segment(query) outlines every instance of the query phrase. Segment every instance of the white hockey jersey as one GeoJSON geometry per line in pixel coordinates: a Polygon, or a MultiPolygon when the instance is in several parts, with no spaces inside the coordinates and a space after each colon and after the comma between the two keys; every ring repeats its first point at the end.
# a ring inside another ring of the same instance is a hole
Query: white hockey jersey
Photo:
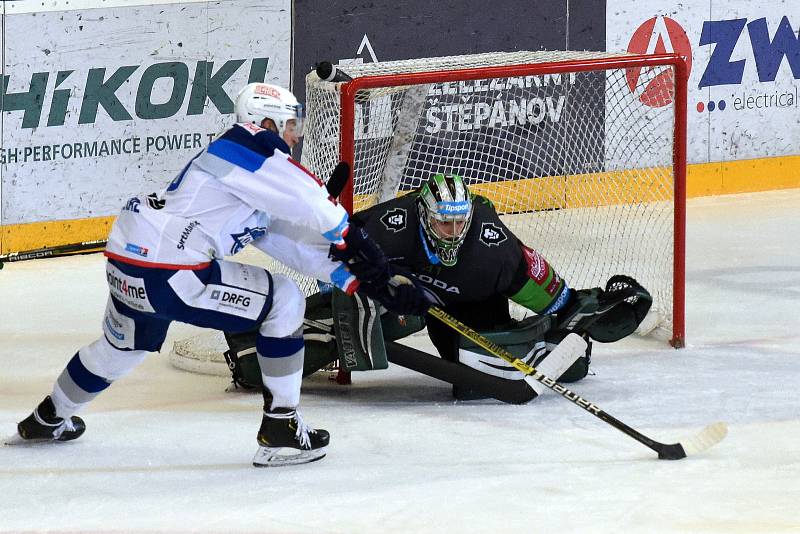
{"type": "Polygon", "coordinates": [[[249,243],[301,273],[329,282],[344,290],[350,289],[355,280],[340,263],[328,259],[329,244],[342,242],[342,233],[348,225],[348,213],[328,195],[323,183],[289,156],[288,147],[277,134],[250,124],[236,124],[212,142],[179,173],[161,197],[131,198],[115,221],[109,237],[105,255],[120,261],[146,267],[174,269],[202,269],[213,259],[235,254],[249,243]]]}

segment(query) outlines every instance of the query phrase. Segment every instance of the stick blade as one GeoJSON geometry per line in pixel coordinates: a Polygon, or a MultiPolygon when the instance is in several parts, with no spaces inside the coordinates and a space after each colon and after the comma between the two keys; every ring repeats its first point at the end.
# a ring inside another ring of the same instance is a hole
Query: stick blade
{"type": "Polygon", "coordinates": [[[687,456],[688,455],[694,455],[702,452],[712,447],[724,439],[728,432],[727,425],[723,422],[718,422],[707,426],[700,432],[694,436],[680,442],[687,456]]]}
{"type": "Polygon", "coordinates": [[[658,452],[660,459],[675,460],[698,454],[712,447],[724,439],[727,434],[727,425],[723,422],[718,422],[707,426],[697,434],[675,444],[663,445],[658,452]]]}

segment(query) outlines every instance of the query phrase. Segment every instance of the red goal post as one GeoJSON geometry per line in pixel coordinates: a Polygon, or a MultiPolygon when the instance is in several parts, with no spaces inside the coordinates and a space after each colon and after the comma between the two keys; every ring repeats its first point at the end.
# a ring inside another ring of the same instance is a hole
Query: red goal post
{"type": "Polygon", "coordinates": [[[603,285],[614,270],[637,277],[654,294],[654,308],[660,315],[650,327],[663,329],[673,347],[683,346],[685,339],[685,218],[687,65],[682,57],[672,54],[644,55],[579,52],[514,52],[338,66],[354,79],[344,83],[323,82],[313,72],[307,76],[307,128],[302,161],[319,176],[326,177],[338,160],[350,162],[353,175],[340,198],[350,212],[413,189],[428,174],[449,169],[465,176],[472,188],[491,198],[514,232],[527,244],[541,251],[574,288],[603,285]],[[575,211],[575,216],[559,218],[568,233],[561,241],[577,241],[601,225],[605,234],[594,236],[608,249],[627,247],[623,256],[600,259],[597,249],[582,254],[560,249],[540,238],[549,225],[540,226],[536,219],[551,217],[558,212],[575,211]],[[438,100],[449,100],[447,124],[453,132],[427,135],[442,118],[431,112],[438,100]],[[391,177],[373,183],[373,166],[401,175],[387,194],[385,184],[391,177]],[[526,145],[539,161],[532,167],[519,170],[520,145],[526,145]],[[399,151],[406,162],[391,167],[386,161],[394,155],[366,155],[376,151],[399,151]],[[655,211],[642,206],[669,203],[670,231],[663,229],[664,209],[655,211]],[[422,94],[422,104],[408,106],[405,102],[414,87],[422,94]],[[562,93],[547,93],[553,79],[563,77],[562,93]],[[486,114],[503,108],[506,118],[491,123],[486,114]],[[579,263],[606,263],[605,267],[585,273],[579,263]],[[452,150],[468,156],[453,170],[452,150]],[[583,162],[575,145],[587,148],[590,153],[583,162]],[[404,108],[412,108],[408,125],[402,125],[404,108]],[[395,143],[399,130],[406,127],[405,142],[395,143]],[[537,154],[537,150],[556,152],[555,158],[537,154]],[[482,100],[464,107],[459,101],[482,100]],[[563,122],[548,122],[547,113],[563,122]],[[670,162],[658,160],[668,152],[670,162]],[[648,242],[657,241],[658,251],[648,242]],[[419,159],[411,164],[412,153],[419,159]]]}

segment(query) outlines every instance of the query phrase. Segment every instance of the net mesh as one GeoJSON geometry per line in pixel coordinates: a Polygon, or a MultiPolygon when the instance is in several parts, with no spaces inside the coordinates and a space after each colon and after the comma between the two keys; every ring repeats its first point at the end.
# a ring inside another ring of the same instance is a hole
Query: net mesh
{"type": "MultiPolygon", "coordinates": [[[[352,78],[413,73],[439,73],[441,82],[412,85],[392,85],[359,91],[355,94],[353,184],[352,208],[357,211],[416,189],[433,173],[447,172],[461,175],[473,191],[490,198],[506,224],[524,243],[542,253],[572,288],[603,286],[614,273],[632,275],[650,291],[655,301],[644,330],[657,330],[662,337],[671,338],[673,303],[675,188],[673,163],[675,110],[673,105],[675,72],[672,67],[605,69],[599,61],[596,69],[584,71],[566,69],[545,75],[484,76],[485,68],[507,65],[532,65],[575,60],[603,60],[611,55],[597,52],[538,52],[481,54],[340,66],[352,78]],[[473,68],[471,80],[447,80],[448,72],[473,68]]],[[[323,82],[312,72],[306,77],[308,117],[301,163],[325,180],[340,159],[342,121],[341,84],[323,82]]],[[[317,282],[292,272],[276,262],[264,260],[265,267],[292,275],[308,295],[318,290],[317,282]]]]}

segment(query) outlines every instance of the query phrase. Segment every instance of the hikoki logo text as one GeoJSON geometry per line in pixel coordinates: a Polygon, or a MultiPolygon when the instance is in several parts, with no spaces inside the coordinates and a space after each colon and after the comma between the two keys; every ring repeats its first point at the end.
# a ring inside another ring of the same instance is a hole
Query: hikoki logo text
{"type": "MultiPolygon", "coordinates": [[[[711,47],[708,62],[703,69],[697,88],[742,85],[747,73],[755,74],[760,85],[776,82],[781,64],[786,59],[794,80],[800,80],[800,36],[787,16],[783,16],[777,24],[770,25],[766,18],[713,20],[704,21],[700,35],[690,39],[681,25],[670,17],[658,16],[647,20],[635,30],[627,50],[634,53],[676,53],[685,57],[691,70],[693,53],[691,42],[696,42],[697,47],[711,47]],[[742,56],[743,46],[753,53],[742,56]]],[[[791,90],[774,90],[765,85],[762,91],[734,91],[729,98],[694,103],[698,112],[732,109],[737,111],[770,108],[798,107],[798,84],[791,90]]],[[[629,87],[643,104],[653,107],[664,106],[672,102],[671,74],[663,69],[657,72],[644,73],[642,69],[629,69],[625,76],[629,87]],[[640,76],[651,76],[647,83],[641,83],[640,76]]]]}
{"type": "Polygon", "coordinates": [[[20,80],[13,74],[2,76],[2,89],[0,105],[3,112],[22,112],[22,129],[62,126],[76,119],[78,125],[95,124],[100,108],[114,121],[129,121],[136,117],[147,120],[163,119],[178,115],[188,97],[186,116],[203,114],[209,110],[208,101],[222,114],[231,114],[234,110],[233,99],[223,86],[249,61],[248,82],[264,82],[269,58],[231,59],[222,63],[202,60],[192,63],[175,61],[154,63],[142,69],[143,65],[132,65],[111,69],[101,66],[89,68],[85,75],[69,69],[52,72],[33,72],[28,80],[20,80]],[[155,87],[172,87],[166,101],[153,95],[155,87]],[[70,101],[80,99],[76,117],[68,117],[70,101]],[[131,99],[127,95],[131,82],[136,83],[134,102],[123,102],[131,99]],[[18,90],[8,88],[25,86],[18,90]]]}
{"type": "MultiPolygon", "coordinates": [[[[264,82],[269,58],[249,59],[233,59],[223,62],[201,60],[193,63],[167,62],[111,68],[91,67],[84,73],[73,70],[61,70],[54,72],[35,72],[23,78],[13,73],[1,76],[0,108],[8,125],[8,115],[21,118],[20,133],[26,133],[32,141],[38,134],[62,127],[93,125],[101,115],[115,122],[139,119],[146,121],[165,119],[176,116],[184,110],[186,116],[206,114],[215,110],[221,114],[231,114],[234,110],[232,96],[239,87],[231,82],[227,90],[225,84],[240,72],[245,74],[249,62],[248,82],[264,82]]],[[[143,152],[152,153],[197,150],[210,141],[218,132],[176,131],[144,136],[128,131],[122,136],[113,138],[114,129],[105,130],[112,135],[80,139],[78,129],[69,128],[68,134],[61,135],[53,142],[25,142],[24,135],[19,137],[20,145],[9,143],[0,148],[0,164],[12,164],[135,156],[143,152]]]]}

